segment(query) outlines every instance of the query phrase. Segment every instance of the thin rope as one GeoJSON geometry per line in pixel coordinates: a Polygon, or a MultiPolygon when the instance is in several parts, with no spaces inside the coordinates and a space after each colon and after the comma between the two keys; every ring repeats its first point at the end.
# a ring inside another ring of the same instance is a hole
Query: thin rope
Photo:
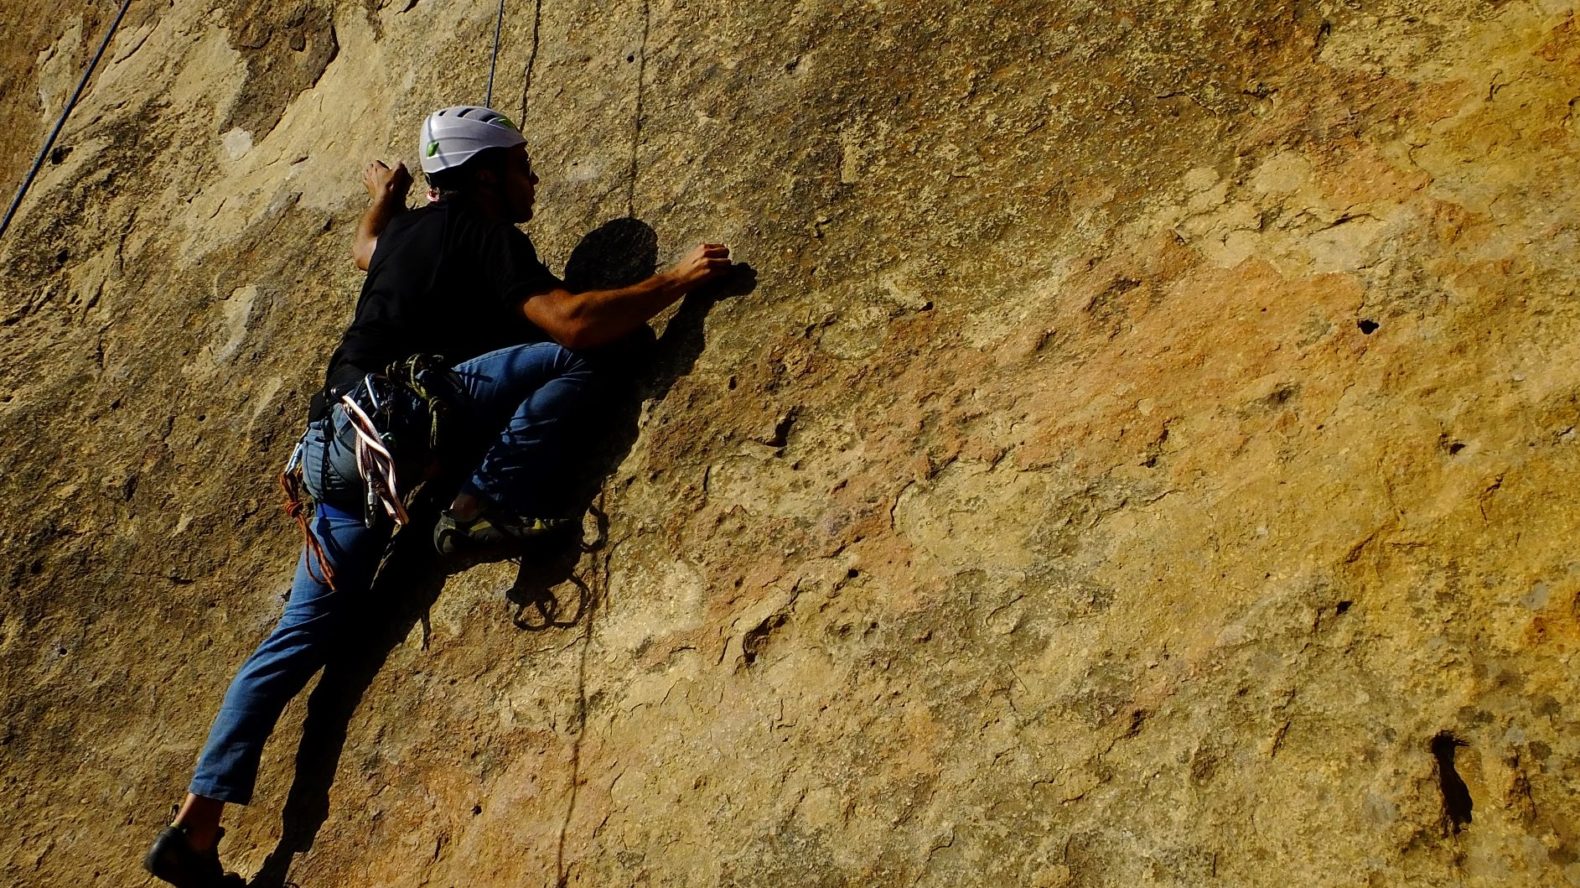
{"type": "Polygon", "coordinates": [[[484,106],[492,108],[491,99],[497,61],[499,54],[503,15],[505,10],[505,0],[499,0],[491,61],[484,106]]]}
{"type": "Polygon", "coordinates": [[[44,160],[50,152],[70,113],[80,98],[94,70],[101,59],[130,5],[131,0],[123,0],[122,5],[67,103],[36,157],[31,169],[23,181],[0,223],[0,236],[4,235],[26,193],[40,170],[44,160]]]}

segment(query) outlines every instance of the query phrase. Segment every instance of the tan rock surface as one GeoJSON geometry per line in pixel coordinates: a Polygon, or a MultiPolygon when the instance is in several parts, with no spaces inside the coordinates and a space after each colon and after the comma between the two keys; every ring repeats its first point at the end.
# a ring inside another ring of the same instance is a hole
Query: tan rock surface
{"type": "MultiPolygon", "coordinates": [[[[1580,476],[1580,204],[1580,30],[1573,1],[1077,0],[983,4],[539,3],[508,6],[495,104],[524,118],[543,183],[532,237],[557,270],[588,231],[628,214],[654,227],[666,257],[702,237],[726,239],[759,273],[754,291],[681,317],[600,495],[608,541],[553,587],[567,625],[518,629],[512,565],[485,566],[442,581],[407,567],[348,663],[321,684],[305,741],[299,700],[268,752],[257,804],[233,817],[226,858],[260,884],[341,885],[1580,885],[1580,741],[1574,709],[1580,590],[1574,479],[1580,476]]],[[[272,484],[360,281],[346,257],[366,157],[406,158],[423,112],[482,97],[495,5],[482,3],[230,4],[175,0],[134,8],[0,249],[0,535],[7,593],[0,605],[0,782],[12,804],[0,834],[0,880],[17,885],[141,884],[137,857],[178,796],[231,672],[276,617],[295,549],[272,484]]],[[[5,11],[6,183],[17,180],[114,10],[72,6],[46,22],[5,11]]]]}

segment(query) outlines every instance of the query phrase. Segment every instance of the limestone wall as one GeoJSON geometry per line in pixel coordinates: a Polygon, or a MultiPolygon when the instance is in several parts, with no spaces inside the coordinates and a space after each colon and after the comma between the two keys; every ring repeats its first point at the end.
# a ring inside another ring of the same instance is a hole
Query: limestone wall
{"type": "MultiPolygon", "coordinates": [[[[1580,883],[1580,738],[1573,703],[1580,614],[1578,254],[1580,39],[1573,0],[1011,0],[977,3],[508,2],[494,104],[524,120],[543,185],[531,236],[557,271],[590,231],[627,216],[653,229],[666,260],[700,239],[724,239],[757,273],[751,290],[662,319],[663,351],[593,461],[607,467],[578,564],[489,565],[446,578],[398,559],[386,601],[308,706],[295,704],[269,752],[257,805],[231,817],[226,859],[261,885],[984,885],[1549,886],[1580,883]],[[523,602],[545,589],[561,603],[553,621],[523,602]]],[[[348,252],[367,158],[415,160],[414,129],[428,109],[483,98],[496,5],[482,2],[137,2],[0,249],[0,707],[0,782],[10,803],[0,834],[0,881],[25,885],[140,884],[137,857],[177,800],[229,675],[276,617],[296,548],[272,484],[359,286],[348,252]]],[[[83,2],[4,34],[5,186],[13,187],[114,10],[83,2]]]]}

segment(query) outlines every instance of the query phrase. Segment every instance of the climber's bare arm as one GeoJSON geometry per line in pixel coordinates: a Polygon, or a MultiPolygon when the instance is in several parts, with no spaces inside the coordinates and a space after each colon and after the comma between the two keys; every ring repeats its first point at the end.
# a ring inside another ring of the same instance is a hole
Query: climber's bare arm
{"type": "Polygon", "coordinates": [[[371,261],[379,236],[392,218],[406,209],[406,197],[412,183],[412,176],[402,162],[391,168],[381,161],[374,160],[363,170],[362,181],[370,196],[370,204],[359,221],[352,250],[353,259],[359,269],[366,271],[371,261]]]}
{"type": "Polygon", "coordinates": [[[525,301],[523,308],[526,317],[560,344],[571,349],[583,349],[608,344],[627,334],[688,293],[717,278],[733,267],[728,248],[721,244],[700,244],[675,265],[629,287],[574,293],[560,288],[532,296],[525,301]]]}

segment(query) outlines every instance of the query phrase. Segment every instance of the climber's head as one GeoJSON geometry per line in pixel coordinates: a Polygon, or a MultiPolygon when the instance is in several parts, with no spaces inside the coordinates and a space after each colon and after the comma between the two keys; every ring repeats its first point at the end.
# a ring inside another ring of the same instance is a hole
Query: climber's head
{"type": "Polygon", "coordinates": [[[473,200],[486,210],[511,222],[524,222],[531,218],[537,180],[525,149],[525,138],[511,121],[493,110],[475,106],[457,106],[434,112],[425,119],[420,134],[421,166],[431,187],[438,192],[441,200],[464,197],[473,200]]]}

